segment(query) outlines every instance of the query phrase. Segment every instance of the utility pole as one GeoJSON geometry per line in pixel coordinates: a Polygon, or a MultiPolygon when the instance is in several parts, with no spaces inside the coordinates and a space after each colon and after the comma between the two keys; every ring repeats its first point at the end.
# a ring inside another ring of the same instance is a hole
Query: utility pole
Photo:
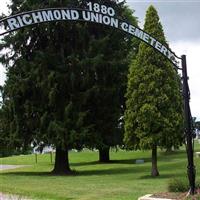
{"type": "Polygon", "coordinates": [[[185,126],[186,142],[187,142],[186,146],[188,162],[187,170],[190,187],[189,193],[188,194],[194,195],[195,193],[195,176],[196,172],[195,171],[194,160],[193,155],[194,157],[193,146],[193,134],[192,127],[191,122],[192,124],[192,119],[190,109],[190,103],[189,105],[190,97],[190,92],[188,82],[187,70],[186,55],[182,55],[181,57],[182,63],[182,69],[183,85],[183,89],[184,107],[185,122],[185,126]]]}

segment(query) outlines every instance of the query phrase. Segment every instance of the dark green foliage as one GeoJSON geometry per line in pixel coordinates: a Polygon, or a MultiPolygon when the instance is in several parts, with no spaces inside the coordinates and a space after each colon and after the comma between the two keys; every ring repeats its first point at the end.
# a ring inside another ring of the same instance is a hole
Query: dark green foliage
{"type": "MultiPolygon", "coordinates": [[[[125,136],[124,140],[128,148],[135,149],[152,149],[153,146],[159,146],[163,148],[170,148],[173,146],[178,147],[183,141],[183,125],[182,102],[182,97],[180,91],[180,78],[172,66],[167,59],[145,43],[141,43],[139,49],[136,59],[132,61],[130,68],[128,79],[128,87],[126,97],[127,96],[125,118],[125,136]]],[[[157,13],[154,7],[151,5],[147,11],[144,30],[156,38],[162,43],[167,45],[161,24],[157,13]]]]}
{"type": "MultiPolygon", "coordinates": [[[[8,73],[8,78],[3,89],[4,100],[2,110],[9,115],[4,117],[7,125],[1,137],[8,136],[9,146],[22,146],[25,148],[32,142],[36,145],[42,142],[45,144],[52,144],[60,150],[66,151],[73,148],[80,149],[86,146],[92,148],[98,148],[106,146],[115,146],[122,143],[122,133],[118,128],[118,120],[122,114],[123,110],[121,109],[124,104],[124,95],[126,84],[126,78],[130,50],[134,55],[133,46],[134,42],[127,36],[113,29],[99,25],[73,22],[51,22],[21,29],[5,37],[0,48],[10,48],[11,55],[7,51],[1,58],[1,62],[7,67],[8,73]]],[[[35,9],[49,7],[84,6],[87,1],[73,1],[69,0],[57,1],[52,0],[40,1],[25,0],[27,1],[11,1],[11,10],[12,14],[35,9]]],[[[116,1],[96,1],[116,8],[118,14],[124,18],[127,17],[136,24],[136,19],[132,16],[132,12],[122,3],[117,4],[116,1]]]]}

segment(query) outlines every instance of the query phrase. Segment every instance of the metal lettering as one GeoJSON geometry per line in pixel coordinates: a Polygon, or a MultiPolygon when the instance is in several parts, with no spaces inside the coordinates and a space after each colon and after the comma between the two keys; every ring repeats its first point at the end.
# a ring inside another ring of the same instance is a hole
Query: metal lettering
{"type": "Polygon", "coordinates": [[[146,33],[144,33],[143,35],[143,39],[142,37],[143,41],[144,41],[148,43],[149,43],[149,35],[146,33]]]}
{"type": "Polygon", "coordinates": [[[128,32],[128,24],[124,22],[121,24],[121,26],[122,30],[126,32],[128,32]]]}
{"type": "Polygon", "coordinates": [[[133,35],[135,34],[135,27],[131,25],[129,25],[129,27],[128,32],[133,35]]]}
{"type": "Polygon", "coordinates": [[[21,27],[25,26],[24,25],[20,16],[17,16],[17,19],[21,27]]]}
{"type": "Polygon", "coordinates": [[[62,19],[66,19],[70,20],[71,19],[70,12],[69,10],[61,10],[62,18],[62,19]]]}
{"type": "Polygon", "coordinates": [[[85,21],[89,21],[91,17],[90,14],[90,12],[83,11],[82,14],[83,18],[85,21]]]}
{"type": "Polygon", "coordinates": [[[141,30],[137,28],[136,27],[134,35],[139,38],[142,39],[143,39],[143,33],[145,33],[141,30]]]}
{"type": "Polygon", "coordinates": [[[38,23],[62,20],[73,20],[89,22],[93,22],[110,26],[121,30],[135,37],[136,37],[145,42],[157,50],[166,57],[174,64],[177,66],[176,56],[169,48],[162,44],[149,34],[138,28],[120,19],[110,16],[106,14],[106,6],[103,5],[102,9],[98,12],[94,10],[90,11],[79,8],[78,9],[52,8],[27,12],[8,17],[0,20],[0,36],[13,31],[22,27],[38,23]]]}
{"type": "Polygon", "coordinates": [[[167,48],[163,45],[161,49],[161,53],[163,53],[166,57],[167,55],[167,48]]]}
{"type": "Polygon", "coordinates": [[[111,24],[111,20],[110,17],[106,16],[103,16],[103,23],[106,25],[110,25],[111,24]]]}
{"type": "Polygon", "coordinates": [[[150,37],[150,45],[153,46],[154,46],[155,41],[156,43],[156,39],[154,39],[154,38],[150,36],[149,39],[150,37]]]}
{"type": "Polygon", "coordinates": [[[174,52],[173,54],[168,48],[168,53],[167,57],[171,60],[173,60],[171,61],[175,60],[174,52]]]}
{"type": "Polygon", "coordinates": [[[162,44],[160,42],[156,41],[155,48],[161,52],[161,50],[162,44]]]}
{"type": "Polygon", "coordinates": [[[119,20],[111,17],[111,23],[110,24],[112,27],[119,28],[119,20]]]}
{"type": "Polygon", "coordinates": [[[29,17],[32,17],[28,14],[26,14],[22,16],[22,21],[23,19],[24,24],[29,25],[33,23],[32,19],[29,17]]]}
{"type": "Polygon", "coordinates": [[[11,19],[7,19],[7,22],[10,30],[14,30],[15,29],[20,28],[20,24],[17,22],[16,18],[9,18],[11,19]]]}
{"type": "Polygon", "coordinates": [[[61,20],[61,14],[59,10],[54,10],[53,13],[55,19],[57,20],[61,20]]]}
{"type": "Polygon", "coordinates": [[[42,17],[41,12],[36,12],[38,13],[32,13],[32,18],[33,16],[34,23],[38,23],[43,22],[43,18],[42,17]]]}
{"type": "Polygon", "coordinates": [[[79,15],[78,11],[76,10],[71,10],[71,20],[78,20],[80,16],[79,15]]]}
{"type": "Polygon", "coordinates": [[[95,22],[97,22],[98,24],[99,20],[99,16],[98,13],[94,13],[93,12],[89,13],[90,15],[90,21],[95,22]]]}
{"type": "Polygon", "coordinates": [[[54,20],[52,10],[48,10],[50,11],[44,11],[40,12],[42,13],[43,21],[53,21],[54,20]]]}

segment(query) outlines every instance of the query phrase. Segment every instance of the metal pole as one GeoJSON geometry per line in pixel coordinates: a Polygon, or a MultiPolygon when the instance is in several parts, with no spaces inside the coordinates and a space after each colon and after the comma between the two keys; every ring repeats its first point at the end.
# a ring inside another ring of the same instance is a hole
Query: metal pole
{"type": "Polygon", "coordinates": [[[53,162],[53,154],[51,150],[50,155],[50,159],[52,165],[53,162]]]}
{"type": "Polygon", "coordinates": [[[35,153],[35,161],[37,165],[37,153],[35,153]]]}
{"type": "Polygon", "coordinates": [[[186,146],[188,162],[187,170],[190,187],[190,189],[189,194],[194,195],[195,193],[195,170],[194,161],[193,154],[194,156],[193,147],[193,134],[191,122],[191,115],[189,102],[190,100],[190,94],[188,82],[187,70],[186,55],[182,55],[181,57],[182,61],[182,69],[183,83],[183,87],[184,105],[185,125],[186,142],[187,142],[186,146]]]}

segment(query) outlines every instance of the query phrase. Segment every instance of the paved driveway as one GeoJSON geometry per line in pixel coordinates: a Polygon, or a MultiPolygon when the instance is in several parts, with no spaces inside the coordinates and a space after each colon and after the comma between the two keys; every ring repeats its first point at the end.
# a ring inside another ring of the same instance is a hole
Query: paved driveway
{"type": "Polygon", "coordinates": [[[4,194],[0,192],[0,200],[32,200],[24,197],[21,197],[16,195],[6,194],[4,194]]]}
{"type": "MultiPolygon", "coordinates": [[[[8,194],[4,194],[0,192],[0,200],[32,200],[24,197],[21,197],[16,195],[8,194]]],[[[0,164],[0,171],[5,170],[14,169],[22,167],[24,167],[27,165],[4,165],[0,164]]]]}
{"type": "MultiPolygon", "coordinates": [[[[25,165],[4,165],[0,164],[0,171],[5,170],[14,169],[18,168],[25,167],[25,165]]],[[[1,199],[0,198],[0,200],[1,200],[1,199]]]]}

